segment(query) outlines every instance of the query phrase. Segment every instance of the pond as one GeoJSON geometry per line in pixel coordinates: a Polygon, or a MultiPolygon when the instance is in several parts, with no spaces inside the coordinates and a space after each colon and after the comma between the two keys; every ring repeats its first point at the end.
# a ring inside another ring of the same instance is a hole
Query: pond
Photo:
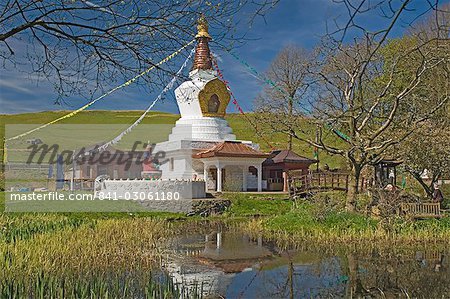
{"type": "Polygon", "coordinates": [[[187,233],[171,241],[172,252],[165,268],[177,283],[187,286],[200,286],[204,295],[213,298],[372,298],[450,298],[450,269],[448,249],[430,246],[391,249],[363,248],[322,248],[314,244],[304,244],[299,248],[291,248],[283,249],[261,237],[252,238],[236,231],[219,228],[200,233],[187,233]]]}

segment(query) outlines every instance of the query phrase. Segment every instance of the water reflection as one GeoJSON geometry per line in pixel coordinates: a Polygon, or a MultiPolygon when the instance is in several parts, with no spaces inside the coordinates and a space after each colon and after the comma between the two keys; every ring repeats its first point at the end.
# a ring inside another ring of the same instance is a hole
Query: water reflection
{"type": "Polygon", "coordinates": [[[252,239],[243,234],[229,231],[214,231],[207,234],[191,234],[175,239],[172,243],[174,250],[167,267],[176,282],[191,285],[203,286],[203,294],[212,297],[239,298],[393,298],[450,298],[450,272],[447,252],[434,248],[425,250],[411,249],[404,251],[387,251],[372,250],[363,252],[339,249],[334,251],[320,249],[316,247],[299,250],[283,250],[271,243],[266,242],[260,237],[252,239]]]}

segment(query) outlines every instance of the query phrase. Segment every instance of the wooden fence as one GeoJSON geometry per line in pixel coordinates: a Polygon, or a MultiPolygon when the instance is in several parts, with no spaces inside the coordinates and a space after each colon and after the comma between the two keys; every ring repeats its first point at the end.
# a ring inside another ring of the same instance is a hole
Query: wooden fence
{"type": "Polygon", "coordinates": [[[288,182],[289,186],[290,193],[294,196],[301,195],[307,192],[325,190],[336,190],[347,191],[349,184],[349,173],[327,172],[315,172],[298,176],[289,176],[288,182]]]}
{"type": "Polygon", "coordinates": [[[401,215],[410,216],[416,218],[439,218],[443,216],[441,214],[440,203],[436,202],[437,203],[401,203],[400,211],[401,215]]]}
{"type": "MultiPolygon", "coordinates": [[[[347,191],[349,190],[349,180],[350,174],[347,172],[335,172],[327,171],[325,172],[313,172],[306,174],[297,174],[293,172],[289,174],[288,182],[290,194],[294,196],[302,195],[309,192],[315,192],[332,190],[347,191]]],[[[361,177],[359,183],[359,190],[363,191],[367,190],[373,186],[373,180],[361,177]]]]}

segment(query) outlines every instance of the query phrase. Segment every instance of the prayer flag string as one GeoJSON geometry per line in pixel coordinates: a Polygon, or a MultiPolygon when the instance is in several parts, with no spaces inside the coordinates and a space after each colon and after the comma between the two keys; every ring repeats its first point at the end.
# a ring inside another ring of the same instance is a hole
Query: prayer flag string
{"type": "Polygon", "coordinates": [[[110,141],[104,144],[98,148],[98,151],[102,151],[108,148],[107,147],[117,143],[127,134],[137,126],[144,118],[147,114],[162,97],[166,92],[172,89],[178,78],[186,67],[193,54],[195,50],[193,48],[190,53],[184,62],[181,67],[176,73],[171,80],[154,100],[139,118],[131,125],[127,129],[121,133],[116,137],[110,141]]]}
{"type": "MultiPolygon", "coordinates": [[[[251,66],[244,60],[234,53],[228,50],[226,51],[236,60],[244,66],[258,79],[271,86],[279,91],[286,96],[290,98],[290,94],[289,96],[286,91],[282,89],[275,83],[271,80],[260,74],[255,68],[251,66]]],[[[325,123],[325,127],[329,130],[333,132],[341,138],[350,143],[351,139],[349,136],[335,128],[332,122],[325,123]]],[[[312,112],[307,109],[303,107],[301,108],[307,112],[307,113],[311,113],[312,112]]]]}
{"type": "Polygon", "coordinates": [[[260,133],[257,127],[249,117],[243,110],[238,103],[236,98],[233,93],[229,85],[229,82],[224,79],[223,74],[219,68],[217,62],[216,57],[215,59],[214,55],[212,61],[215,69],[216,69],[218,76],[225,84],[229,92],[232,99],[232,102],[240,113],[241,113],[252,126],[254,128],[255,132],[269,147],[269,148],[273,150],[274,148],[270,142],[261,134],[260,133]]]}
{"type": "Polygon", "coordinates": [[[14,140],[25,136],[51,125],[60,121],[71,117],[86,109],[105,97],[122,88],[129,85],[134,82],[139,78],[150,72],[150,71],[164,63],[165,63],[173,58],[181,52],[187,47],[194,43],[195,39],[191,41],[156,64],[153,65],[147,69],[131,79],[116,87],[112,89],[100,96],[83,106],[67,114],[45,124],[21,134],[6,139],[6,141],[14,140]]]}

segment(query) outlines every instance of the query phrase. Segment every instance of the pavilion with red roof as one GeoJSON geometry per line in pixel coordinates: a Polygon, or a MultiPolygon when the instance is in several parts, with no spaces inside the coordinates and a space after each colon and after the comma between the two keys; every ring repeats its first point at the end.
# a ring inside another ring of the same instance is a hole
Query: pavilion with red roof
{"type": "Polygon", "coordinates": [[[249,189],[255,189],[262,192],[262,162],[270,156],[253,147],[249,144],[239,141],[223,141],[209,149],[199,151],[191,156],[195,159],[203,163],[204,173],[204,178],[206,182],[207,189],[213,189],[220,193],[226,180],[229,187],[239,190],[246,191],[249,189]],[[233,184],[236,186],[231,186],[233,184]]]}

